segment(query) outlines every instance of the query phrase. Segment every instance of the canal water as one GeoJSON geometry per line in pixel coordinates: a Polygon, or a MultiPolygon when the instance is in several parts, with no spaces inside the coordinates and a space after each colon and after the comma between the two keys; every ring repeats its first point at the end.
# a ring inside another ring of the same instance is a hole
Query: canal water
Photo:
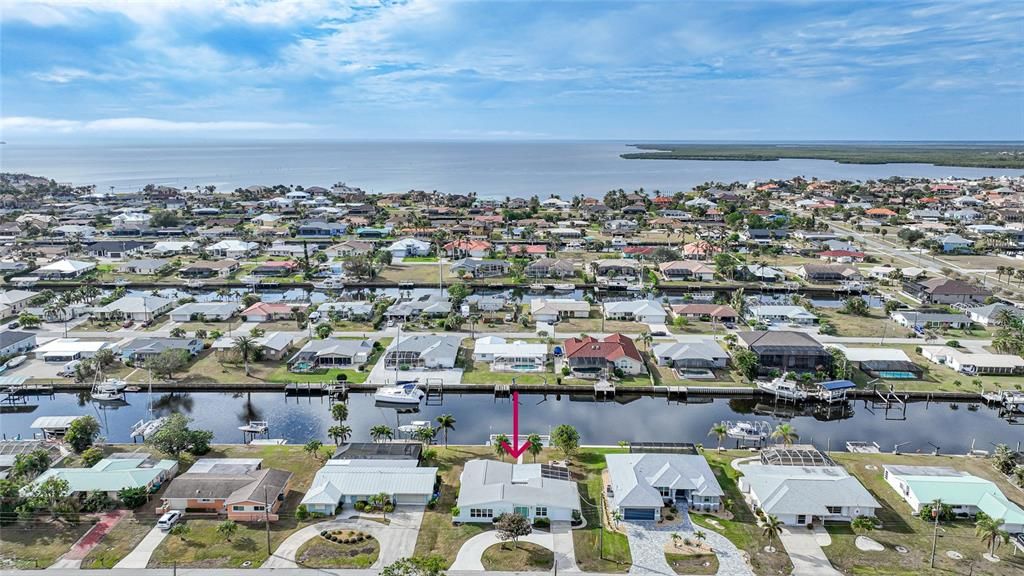
{"type": "MultiPolygon", "coordinates": [[[[613,444],[623,441],[715,443],[707,434],[713,423],[725,420],[762,420],[774,425],[787,420],[797,429],[801,440],[842,450],[847,441],[875,441],[886,451],[901,443],[903,452],[931,452],[937,444],[941,453],[967,453],[974,441],[978,449],[991,449],[994,442],[1013,445],[1024,440],[1024,417],[1018,426],[1000,418],[996,411],[983,405],[970,411],[967,404],[917,402],[906,405],[906,410],[875,408],[861,400],[829,412],[794,414],[789,410],[746,399],[717,399],[685,404],[654,397],[620,397],[614,402],[594,402],[592,398],[521,393],[520,432],[544,434],[562,422],[577,427],[585,444],[613,444]]],[[[153,411],[159,416],[178,411],[194,419],[196,427],[212,430],[218,443],[240,443],[244,440],[238,427],[252,420],[268,420],[270,437],[301,444],[314,437],[329,442],[326,431],[332,424],[329,413],[330,401],[325,397],[290,397],[281,392],[226,393],[205,392],[197,393],[153,393],[153,411]]],[[[393,408],[377,405],[369,394],[354,394],[348,399],[354,441],[369,440],[369,427],[383,423],[393,427],[416,420],[435,420],[438,415],[449,412],[457,419],[456,429],[448,434],[450,443],[485,444],[490,434],[511,433],[511,401],[482,394],[445,394],[441,406],[423,405],[416,413],[400,413],[393,408]]],[[[32,436],[31,422],[39,416],[93,414],[103,426],[103,434],[110,442],[128,442],[131,425],[148,415],[148,394],[128,393],[126,406],[104,408],[90,401],[87,394],[61,393],[51,397],[33,398],[23,407],[4,406],[0,416],[0,432],[7,438],[32,436]]]]}

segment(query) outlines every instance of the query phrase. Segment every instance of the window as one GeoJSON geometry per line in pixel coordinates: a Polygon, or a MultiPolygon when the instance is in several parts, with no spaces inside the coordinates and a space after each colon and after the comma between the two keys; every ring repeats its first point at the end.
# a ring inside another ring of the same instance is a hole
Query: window
{"type": "Polygon", "coordinates": [[[244,506],[238,505],[233,505],[232,508],[233,511],[238,512],[244,511],[244,506]]]}
{"type": "Polygon", "coordinates": [[[548,513],[547,507],[536,507],[535,509],[534,516],[537,517],[547,517],[548,513]]]}
{"type": "Polygon", "coordinates": [[[470,518],[493,518],[493,509],[474,509],[470,509],[470,518]]]}
{"type": "Polygon", "coordinates": [[[671,489],[667,487],[662,487],[658,488],[659,492],[662,497],[670,497],[671,495],[671,489]]]}
{"type": "Polygon", "coordinates": [[[827,511],[831,514],[837,514],[837,515],[842,513],[842,507],[838,506],[826,506],[827,511]]]}
{"type": "Polygon", "coordinates": [[[253,508],[254,511],[263,511],[266,509],[265,506],[261,505],[254,505],[253,508]]]}

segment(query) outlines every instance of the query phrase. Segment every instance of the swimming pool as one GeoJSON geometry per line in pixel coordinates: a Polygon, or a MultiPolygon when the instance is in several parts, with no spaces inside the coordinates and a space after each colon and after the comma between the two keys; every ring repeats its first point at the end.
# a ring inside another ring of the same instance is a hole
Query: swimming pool
{"type": "Polygon", "coordinates": [[[913,372],[903,371],[879,371],[877,373],[879,378],[888,379],[903,379],[912,380],[917,378],[913,372]]]}

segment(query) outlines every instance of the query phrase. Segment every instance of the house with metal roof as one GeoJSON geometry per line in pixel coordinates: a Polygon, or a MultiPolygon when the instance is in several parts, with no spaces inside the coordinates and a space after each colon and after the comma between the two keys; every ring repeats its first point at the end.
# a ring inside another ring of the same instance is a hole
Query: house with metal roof
{"type": "Polygon", "coordinates": [[[655,521],[660,519],[662,508],[668,505],[703,511],[718,511],[724,494],[705,458],[699,455],[667,453],[632,453],[628,454],[609,454],[605,456],[610,477],[609,496],[611,511],[620,513],[625,520],[655,521]]]}
{"type": "Polygon", "coordinates": [[[452,519],[457,522],[480,523],[491,523],[493,519],[505,513],[517,513],[532,521],[543,517],[553,521],[571,521],[580,514],[581,508],[578,487],[569,478],[567,469],[538,464],[516,464],[487,460],[471,460],[466,463],[460,477],[460,486],[457,504],[459,514],[452,519]]]}
{"type": "Polygon", "coordinates": [[[52,279],[73,278],[81,276],[95,269],[97,263],[64,259],[37,268],[33,273],[43,279],[52,279]]]}
{"type": "Polygon", "coordinates": [[[739,482],[740,489],[751,506],[777,518],[785,525],[801,526],[817,522],[849,522],[859,516],[873,517],[880,505],[858,480],[824,454],[809,446],[794,446],[789,448],[772,450],[762,453],[761,463],[738,464],[738,469],[743,474],[739,482]]]}
{"type": "Polygon", "coordinates": [[[118,491],[125,488],[138,488],[155,489],[175,476],[179,464],[173,460],[165,460],[153,461],[147,453],[128,458],[104,458],[90,468],[50,468],[35,479],[31,485],[37,485],[53,477],[59,478],[68,482],[70,495],[81,497],[95,491],[104,492],[116,500],[118,491]]]}
{"type": "Polygon", "coordinates": [[[1024,533],[1024,510],[1005,496],[993,482],[949,467],[883,465],[883,478],[910,506],[915,513],[919,512],[922,506],[938,500],[952,507],[953,514],[975,516],[980,512],[1004,522],[1003,529],[1011,533],[1024,533]]]}
{"type": "Polygon", "coordinates": [[[389,460],[361,459],[341,459],[330,459],[316,474],[301,503],[310,512],[333,515],[342,504],[368,500],[376,494],[386,493],[394,504],[425,505],[433,495],[438,469],[434,467],[417,467],[417,461],[413,459],[389,460]]]}
{"type": "Polygon", "coordinates": [[[98,318],[115,320],[128,319],[142,322],[151,320],[169,311],[174,307],[175,301],[170,298],[148,295],[129,295],[94,310],[93,315],[98,318]]]}

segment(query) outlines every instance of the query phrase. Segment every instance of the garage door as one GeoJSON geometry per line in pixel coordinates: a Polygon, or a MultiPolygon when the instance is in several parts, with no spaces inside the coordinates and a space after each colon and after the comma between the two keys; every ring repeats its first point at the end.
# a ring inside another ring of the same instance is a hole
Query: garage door
{"type": "Polygon", "coordinates": [[[623,520],[638,520],[642,521],[647,520],[651,521],[655,520],[655,510],[653,509],[625,508],[623,514],[623,520]]]}
{"type": "Polygon", "coordinates": [[[396,494],[395,499],[397,504],[425,504],[425,497],[421,495],[409,494],[396,494]]]}

